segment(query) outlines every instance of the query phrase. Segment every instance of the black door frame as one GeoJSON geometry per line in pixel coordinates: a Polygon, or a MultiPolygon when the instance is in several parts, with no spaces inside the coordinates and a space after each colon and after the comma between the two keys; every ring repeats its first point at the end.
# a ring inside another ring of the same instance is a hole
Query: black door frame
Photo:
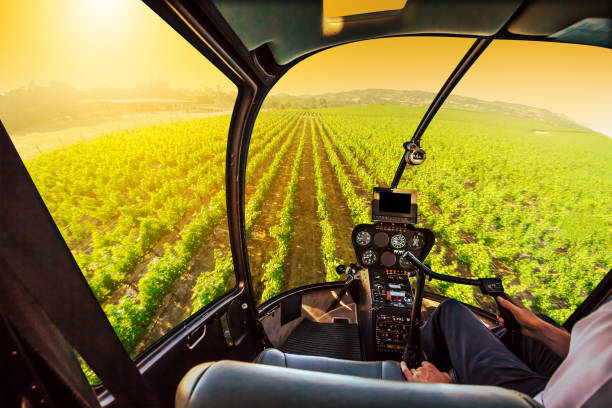
{"type": "MultiPolygon", "coordinates": [[[[291,66],[278,66],[266,45],[251,52],[247,50],[217,9],[211,2],[183,2],[175,0],[142,0],[205,56],[236,85],[238,92],[231,119],[229,130],[226,155],[226,202],[230,242],[239,293],[246,292],[245,301],[248,312],[259,329],[257,306],[253,290],[248,260],[245,226],[244,202],[245,192],[246,166],[251,133],[262,103],[269,91],[278,80],[291,66]]],[[[265,332],[259,330],[262,341],[266,341],[265,332]]]]}

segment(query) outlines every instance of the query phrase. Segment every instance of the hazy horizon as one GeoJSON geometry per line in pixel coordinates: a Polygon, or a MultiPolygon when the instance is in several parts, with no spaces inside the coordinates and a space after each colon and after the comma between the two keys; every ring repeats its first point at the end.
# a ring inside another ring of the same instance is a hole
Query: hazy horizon
{"type": "MultiPolygon", "coordinates": [[[[195,88],[189,87],[173,87],[166,81],[158,80],[138,83],[130,87],[113,87],[109,86],[89,88],[79,88],[72,84],[60,81],[51,81],[46,84],[31,81],[29,84],[0,93],[0,99],[12,93],[37,87],[42,89],[56,87],[67,87],[76,92],[84,94],[82,100],[104,100],[109,99],[108,93],[122,93],[125,95],[112,95],[110,98],[117,100],[156,98],[169,100],[176,99],[176,95],[169,95],[165,92],[177,93],[186,92],[194,94],[221,93],[229,95],[235,95],[232,89],[224,89],[218,85],[215,89],[204,86],[195,88]],[[138,96],[136,92],[156,91],[160,92],[153,96],[138,96]],[[97,97],[91,94],[101,93],[97,97]]],[[[318,93],[294,93],[274,91],[270,91],[269,98],[281,97],[310,98],[319,98],[328,95],[376,90],[381,91],[412,92],[429,94],[433,97],[436,92],[420,89],[382,88],[368,87],[341,90],[318,93]]],[[[573,117],[562,112],[555,111],[543,106],[537,106],[497,99],[487,99],[453,93],[450,97],[475,99],[479,101],[493,103],[497,102],[502,103],[522,106],[545,111],[567,118],[576,124],[605,135],[612,138],[612,131],[604,129],[598,129],[573,117]]],[[[429,104],[423,102],[423,107],[429,104]]]]}
{"type": "MultiPolygon", "coordinates": [[[[118,0],[25,0],[18,2],[0,2],[0,47],[5,63],[0,65],[0,94],[32,83],[69,82],[77,89],[129,88],[139,83],[166,82],[170,88],[187,89],[218,89],[228,92],[235,91],[235,86],[208,60],[142,2],[118,0]]],[[[599,47],[557,43],[510,40],[494,40],[457,86],[453,94],[488,101],[501,101],[535,107],[562,114],[581,124],[611,136],[612,77],[609,73],[612,62],[612,50],[599,47]]],[[[428,92],[437,92],[474,41],[470,38],[417,36],[373,39],[334,47],[316,54],[297,64],[272,89],[271,94],[312,95],[361,89],[418,89],[428,92]]],[[[357,8],[357,2],[344,2],[357,8]]]]}

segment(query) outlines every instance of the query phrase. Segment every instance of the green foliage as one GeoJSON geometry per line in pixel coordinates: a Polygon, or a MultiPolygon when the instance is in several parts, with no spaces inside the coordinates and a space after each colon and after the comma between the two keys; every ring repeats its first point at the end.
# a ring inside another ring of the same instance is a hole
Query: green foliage
{"type": "MultiPolygon", "coordinates": [[[[198,310],[225,292],[229,278],[234,273],[232,253],[225,254],[220,251],[215,251],[215,270],[203,272],[198,278],[192,294],[192,310],[198,310]]],[[[297,121],[289,123],[288,129],[294,128],[288,134],[285,140],[268,169],[258,182],[256,191],[250,199],[245,211],[246,225],[246,238],[250,236],[255,222],[261,213],[262,206],[275,180],[281,165],[293,141],[298,129],[297,121]]],[[[247,172],[247,182],[251,182],[256,168],[260,166],[263,161],[268,158],[277,145],[273,143],[266,148],[262,154],[249,161],[247,172]]],[[[281,141],[285,135],[282,131],[277,138],[281,141]]]]}
{"type": "Polygon", "coordinates": [[[336,271],[336,266],[344,262],[337,260],[335,255],[336,241],[333,228],[330,222],[330,215],[328,207],[327,198],[323,182],[320,159],[318,152],[318,144],[312,119],[310,125],[312,140],[314,171],[314,179],[316,191],[317,207],[317,215],[322,234],[321,238],[320,251],[322,260],[325,267],[326,277],[326,281],[336,281],[340,278],[336,271]]]}
{"type": "MultiPolygon", "coordinates": [[[[213,195],[207,207],[202,208],[195,216],[192,221],[183,228],[180,239],[172,247],[166,246],[163,256],[156,259],[147,265],[147,271],[137,283],[138,291],[135,299],[125,295],[117,305],[107,305],[108,311],[122,318],[114,320],[109,313],[109,319],[128,352],[133,353],[152,322],[166,295],[170,293],[176,280],[185,273],[192,258],[207,240],[215,227],[219,225],[226,215],[226,191],[222,189],[213,195]]],[[[194,306],[201,308],[224,293],[228,279],[233,269],[229,267],[231,259],[220,259],[217,255],[215,272],[211,273],[204,272],[198,280],[194,289],[194,306]]],[[[271,138],[266,138],[269,142],[264,149],[256,154],[248,169],[253,174],[283,139],[283,131],[271,138]]]]}
{"type": "MultiPolygon", "coordinates": [[[[72,250],[99,302],[107,301],[115,289],[124,283],[137,264],[142,262],[164,235],[174,232],[188,215],[191,219],[180,233],[180,239],[173,245],[166,245],[161,256],[155,257],[136,284],[138,291],[136,297],[126,295],[115,304],[107,304],[104,308],[117,333],[129,352],[133,352],[155,317],[165,295],[171,291],[177,278],[185,272],[191,259],[225,216],[224,168],[227,131],[229,117],[223,116],[111,133],[91,141],[44,153],[26,164],[57,224],[72,250]]],[[[256,140],[251,146],[254,162],[249,168],[254,169],[262,165],[272,152],[283,140],[277,130],[284,128],[288,122],[297,120],[295,113],[265,113],[254,133],[256,140]]]]}
{"type": "MultiPolygon", "coordinates": [[[[604,136],[578,128],[568,128],[500,114],[444,108],[438,115],[422,139],[429,159],[421,166],[407,170],[399,187],[419,190],[419,220],[433,229],[439,242],[427,260],[437,270],[445,273],[478,276],[502,275],[508,292],[517,295],[540,311],[560,321],[568,316],[601,279],[612,263],[612,209],[609,204],[612,187],[612,141],[604,136]]],[[[422,114],[422,108],[372,106],[318,110],[324,124],[331,132],[335,146],[367,189],[371,184],[359,167],[382,181],[391,181],[403,150],[402,143],[409,139],[422,114]]],[[[433,282],[443,294],[474,303],[474,293],[459,286],[433,282]]]]}
{"type": "Polygon", "coordinates": [[[231,254],[225,254],[217,249],[214,256],[215,258],[215,265],[214,270],[203,272],[198,278],[192,294],[193,301],[192,306],[192,310],[198,310],[207,305],[222,295],[226,290],[229,277],[234,272],[233,261],[231,254]]]}
{"type": "MultiPolygon", "coordinates": [[[[179,182],[187,175],[186,169],[192,169],[193,173],[201,172],[200,163],[210,166],[224,156],[226,135],[229,124],[228,115],[157,126],[152,126],[110,133],[93,140],[46,152],[26,164],[45,202],[64,237],[71,248],[81,248],[90,239],[93,232],[107,236],[110,231],[118,231],[105,242],[121,242],[138,224],[138,218],[167,211],[163,204],[172,196],[182,196],[191,186],[179,182]],[[78,231],[79,237],[74,237],[73,230],[78,231]],[[190,154],[185,154],[181,149],[185,149],[190,154]]],[[[178,202],[171,202],[171,208],[177,206],[178,202]]]]}
{"type": "MultiPolygon", "coordinates": [[[[407,169],[400,187],[418,189],[419,221],[436,232],[437,243],[427,260],[434,270],[448,274],[476,276],[502,275],[508,292],[559,321],[564,320],[600,280],[612,264],[612,209],[609,202],[612,189],[612,144],[609,138],[579,128],[554,125],[492,113],[444,108],[437,116],[422,139],[429,158],[422,166],[407,169]]],[[[26,163],[34,181],[95,294],[127,350],[134,353],[178,279],[188,270],[194,257],[226,215],[224,181],[226,141],[229,118],[225,116],[110,133],[94,140],[45,153],[26,163]],[[136,266],[153,258],[133,286],[136,292],[111,303],[113,292],[132,278],[136,266]],[[161,249],[162,237],[179,237],[161,249]]],[[[403,147],[421,118],[423,108],[388,106],[358,107],[323,109],[303,115],[295,111],[263,113],[253,134],[247,171],[247,185],[255,187],[245,208],[246,235],[250,237],[274,183],[288,183],[282,207],[270,232],[276,247],[263,267],[264,301],[281,292],[287,267],[286,261],[293,234],[292,221],[307,125],[312,137],[314,174],[301,175],[313,180],[317,205],[316,214],[321,232],[320,252],[327,280],[336,280],[337,248],[350,237],[336,237],[330,220],[339,210],[329,207],[328,195],[337,193],[324,184],[320,161],[329,160],[354,224],[369,222],[369,197],[360,197],[352,179],[369,193],[375,185],[392,179],[403,147]],[[279,170],[299,132],[298,153],[288,180],[278,180],[279,170]],[[321,143],[326,157],[318,157],[321,143]]],[[[231,254],[215,250],[215,268],[199,275],[191,297],[193,311],[202,308],[224,293],[234,269],[231,254]]],[[[436,291],[466,302],[480,302],[471,288],[434,281],[436,291]]]]}
{"type": "Polygon", "coordinates": [[[343,194],[347,202],[348,207],[350,211],[350,215],[355,226],[356,225],[369,222],[370,219],[369,208],[367,204],[367,198],[358,196],[355,191],[351,181],[347,174],[330,141],[322,129],[319,121],[316,122],[323,142],[324,147],[331,165],[335,173],[343,194]]]}
{"type": "MultiPolygon", "coordinates": [[[[90,142],[74,145],[64,149],[47,152],[28,163],[28,168],[54,218],[88,280],[93,292],[100,302],[104,302],[162,237],[174,230],[185,216],[200,206],[215,192],[223,188],[226,134],[229,118],[225,116],[112,133],[90,142]],[[125,183],[125,173],[130,173],[131,183],[125,183]],[[88,250],[79,249],[89,242],[88,250]],[[78,238],[70,232],[78,231],[78,238]]],[[[251,148],[254,153],[266,146],[269,150],[271,131],[285,125],[285,116],[271,114],[254,134],[264,133],[251,148]]]]}
{"type": "Polygon", "coordinates": [[[155,313],[162,303],[164,298],[171,290],[175,282],[186,270],[191,259],[213,230],[223,218],[226,212],[225,203],[225,193],[223,189],[214,195],[207,208],[203,208],[185,228],[181,234],[181,238],[173,247],[167,246],[163,256],[151,262],[148,266],[147,271],[138,282],[138,295],[134,298],[127,295],[123,296],[118,304],[107,304],[105,310],[118,336],[128,351],[132,354],[140,340],[155,317],[155,313]]]}

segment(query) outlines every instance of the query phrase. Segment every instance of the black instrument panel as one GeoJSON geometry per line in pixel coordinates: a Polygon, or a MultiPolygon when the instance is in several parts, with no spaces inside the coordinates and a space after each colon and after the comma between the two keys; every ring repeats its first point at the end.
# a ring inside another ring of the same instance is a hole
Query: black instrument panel
{"type": "Polygon", "coordinates": [[[352,240],[358,263],[365,268],[380,268],[392,270],[414,271],[414,266],[399,256],[407,249],[423,262],[431,249],[435,240],[433,232],[427,229],[415,227],[409,224],[384,223],[380,222],[375,224],[361,224],[355,227],[352,233],[352,240]]]}
{"type": "Polygon", "coordinates": [[[382,360],[389,359],[396,360],[401,356],[407,341],[408,328],[410,324],[414,297],[409,278],[417,270],[412,264],[401,256],[407,249],[422,262],[432,249],[435,239],[433,232],[427,229],[415,227],[411,224],[386,222],[377,222],[373,224],[360,224],[354,228],[351,237],[358,263],[367,270],[367,279],[362,279],[363,298],[367,297],[369,301],[360,306],[360,332],[364,340],[364,348],[367,359],[382,360]]]}

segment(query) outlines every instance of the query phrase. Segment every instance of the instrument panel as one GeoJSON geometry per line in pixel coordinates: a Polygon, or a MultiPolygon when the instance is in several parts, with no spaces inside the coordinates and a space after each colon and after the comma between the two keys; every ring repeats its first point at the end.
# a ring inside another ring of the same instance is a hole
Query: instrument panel
{"type": "Polygon", "coordinates": [[[397,269],[405,271],[413,271],[414,267],[400,256],[407,249],[420,260],[424,260],[433,246],[435,238],[432,232],[427,229],[413,227],[409,224],[381,223],[373,224],[361,224],[355,227],[352,234],[352,241],[358,262],[362,267],[371,268],[397,269]]]}
{"type": "Polygon", "coordinates": [[[423,228],[417,228],[411,224],[386,222],[381,221],[373,224],[359,224],[353,230],[351,238],[358,263],[367,270],[361,271],[367,278],[361,278],[363,292],[368,300],[363,306],[361,319],[365,322],[362,334],[366,340],[365,344],[366,356],[370,359],[382,360],[387,359],[397,359],[405,348],[414,300],[414,295],[409,278],[417,269],[401,256],[407,250],[423,261],[432,249],[435,239],[433,232],[423,228]]]}
{"type": "Polygon", "coordinates": [[[408,315],[387,314],[381,313],[376,316],[375,337],[376,350],[380,352],[402,354],[408,339],[408,330],[410,322],[410,316],[408,315]]]}
{"type": "Polygon", "coordinates": [[[395,274],[391,271],[388,272],[378,269],[369,270],[371,286],[371,297],[372,305],[378,305],[388,307],[411,308],[413,303],[413,292],[408,277],[408,272],[397,270],[395,274]]]}

